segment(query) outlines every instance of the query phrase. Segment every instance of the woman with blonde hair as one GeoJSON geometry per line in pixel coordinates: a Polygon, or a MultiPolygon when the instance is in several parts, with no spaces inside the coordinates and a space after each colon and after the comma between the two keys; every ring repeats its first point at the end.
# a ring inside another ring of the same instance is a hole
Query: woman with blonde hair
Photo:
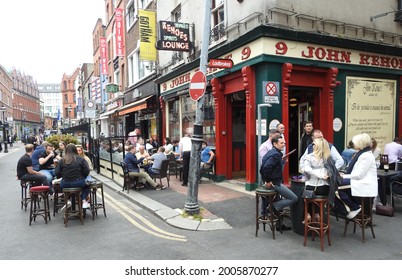
{"type": "Polygon", "coordinates": [[[372,150],[372,141],[370,136],[366,133],[362,133],[353,137],[352,141],[353,141],[355,149],[358,151],[352,160],[348,167],[347,173],[341,176],[345,179],[350,179],[350,183],[351,189],[347,190],[339,190],[338,192],[339,198],[342,203],[339,205],[343,205],[347,214],[347,219],[353,219],[361,210],[359,202],[355,197],[376,197],[378,194],[378,189],[377,168],[374,156],[372,150]]]}
{"type": "Polygon", "coordinates": [[[89,157],[85,154],[82,146],[80,145],[76,145],[78,155],[86,160],[91,171],[93,170],[93,165],[89,157]]]}
{"type": "MultiPolygon", "coordinates": [[[[306,177],[305,188],[307,190],[313,190],[316,195],[323,195],[327,196],[329,193],[329,177],[328,172],[324,165],[326,161],[330,159],[330,150],[329,143],[325,139],[321,138],[316,138],[313,142],[313,152],[307,155],[304,160],[302,171],[306,177]]],[[[312,219],[309,213],[305,220],[309,221],[312,219]]],[[[318,219],[318,213],[317,216],[318,219]]]]}

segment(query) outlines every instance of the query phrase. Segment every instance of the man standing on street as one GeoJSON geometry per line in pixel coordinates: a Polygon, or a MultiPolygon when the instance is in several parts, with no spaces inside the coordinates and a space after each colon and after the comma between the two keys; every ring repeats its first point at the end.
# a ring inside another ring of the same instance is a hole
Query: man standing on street
{"type": "Polygon", "coordinates": [[[188,178],[189,170],[190,160],[192,145],[191,139],[189,134],[186,133],[185,136],[180,139],[179,144],[179,148],[180,158],[183,159],[183,181],[182,186],[187,186],[188,184],[188,178]]]}
{"type": "MultiPolygon", "coordinates": [[[[282,184],[283,177],[282,172],[282,168],[283,156],[282,151],[285,145],[285,140],[281,137],[275,137],[271,140],[274,147],[263,157],[261,166],[260,173],[264,182],[265,188],[269,189],[271,188],[278,192],[282,198],[279,200],[273,203],[274,213],[280,220],[281,218],[280,213],[285,207],[290,206],[298,201],[298,198],[295,193],[287,187],[282,184]]],[[[286,226],[282,224],[282,230],[290,230],[291,228],[286,226]]],[[[277,230],[281,230],[278,223],[277,226],[277,230]]]]}

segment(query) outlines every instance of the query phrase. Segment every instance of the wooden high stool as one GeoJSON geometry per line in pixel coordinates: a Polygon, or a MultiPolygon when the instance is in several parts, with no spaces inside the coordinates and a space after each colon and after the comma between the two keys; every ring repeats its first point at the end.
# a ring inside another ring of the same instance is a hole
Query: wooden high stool
{"type": "Polygon", "coordinates": [[[41,216],[44,218],[46,225],[49,218],[49,220],[50,221],[51,220],[50,213],[49,198],[48,200],[49,190],[49,186],[34,186],[36,187],[31,187],[29,191],[31,196],[30,203],[30,208],[29,225],[31,225],[32,220],[35,221],[37,216],[41,216]],[[40,199],[43,199],[43,204],[44,204],[43,208],[41,208],[39,203],[40,199]]]}
{"type": "Polygon", "coordinates": [[[320,241],[321,251],[325,250],[324,249],[324,240],[325,234],[327,234],[328,240],[328,245],[331,246],[330,235],[330,208],[329,201],[327,196],[321,196],[317,195],[313,198],[304,198],[304,222],[305,226],[304,233],[304,247],[307,243],[307,237],[311,231],[312,235],[313,242],[316,234],[320,236],[320,241]],[[312,211],[311,220],[309,222],[307,218],[308,214],[308,209],[311,204],[312,211]],[[320,216],[318,222],[316,219],[315,206],[319,206],[319,214],[320,216]]]}
{"type": "Polygon", "coordinates": [[[374,229],[373,231],[372,209],[372,203],[373,197],[360,197],[361,201],[361,211],[352,219],[345,218],[345,222],[344,237],[346,236],[347,228],[349,222],[353,222],[354,224],[354,228],[353,233],[355,233],[356,229],[356,224],[360,226],[362,230],[362,241],[364,244],[365,240],[365,228],[366,226],[370,226],[373,238],[375,238],[374,229]]]}
{"type": "MultiPolygon", "coordinates": [[[[267,224],[269,225],[272,232],[273,238],[274,240],[275,238],[275,233],[277,221],[278,222],[280,226],[280,217],[276,217],[274,213],[273,203],[275,199],[278,194],[274,189],[259,188],[255,190],[256,200],[256,230],[255,235],[257,238],[260,223],[263,224],[263,229],[265,232],[265,225],[267,224]],[[262,199],[266,199],[268,200],[268,204],[265,215],[261,215],[260,212],[259,202],[260,198],[262,199]]],[[[281,232],[282,234],[282,229],[281,232]]]]}
{"type": "Polygon", "coordinates": [[[69,220],[79,218],[82,226],[83,224],[83,213],[81,195],[82,189],[80,188],[63,188],[62,191],[64,194],[65,207],[64,220],[64,224],[66,228],[69,220]],[[69,207],[68,203],[72,199],[70,207],[69,207]]]}
{"type": "Polygon", "coordinates": [[[53,208],[53,215],[54,217],[56,212],[57,213],[59,209],[61,209],[65,204],[64,198],[63,200],[62,197],[59,197],[60,193],[61,195],[62,193],[61,189],[60,184],[55,184],[53,183],[54,194],[53,203],[54,201],[53,208]]]}
{"type": "Polygon", "coordinates": [[[25,181],[21,180],[20,182],[21,190],[21,209],[25,208],[25,212],[27,209],[27,207],[30,201],[30,198],[27,194],[29,190],[32,185],[32,182],[30,181],[25,181]]]}
{"type": "Polygon", "coordinates": [[[102,182],[97,181],[89,184],[90,192],[90,208],[92,215],[93,220],[96,214],[97,217],[97,212],[99,209],[103,209],[104,216],[107,217],[105,208],[104,195],[103,186],[102,182]],[[100,190],[101,200],[102,201],[98,202],[97,197],[97,193],[98,189],[100,190]]]}

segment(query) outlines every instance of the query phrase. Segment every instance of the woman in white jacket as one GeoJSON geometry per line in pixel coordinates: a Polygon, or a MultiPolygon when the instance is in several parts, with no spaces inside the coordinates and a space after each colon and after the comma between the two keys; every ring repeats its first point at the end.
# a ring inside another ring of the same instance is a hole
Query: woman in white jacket
{"type": "MultiPolygon", "coordinates": [[[[313,190],[316,195],[323,195],[327,196],[329,192],[328,172],[324,166],[325,161],[327,161],[330,157],[330,150],[328,142],[322,138],[315,138],[313,144],[313,152],[307,155],[304,159],[302,171],[306,175],[305,190],[313,190]]],[[[309,222],[311,219],[311,214],[304,218],[309,222]]],[[[308,212],[311,212],[311,209],[308,209],[308,212]]],[[[317,214],[318,209],[315,211],[317,214]]],[[[317,215],[316,219],[318,219],[318,214],[317,215]]]]}
{"type": "Polygon", "coordinates": [[[350,179],[351,190],[350,193],[344,190],[339,190],[340,199],[343,203],[347,211],[347,218],[353,219],[361,210],[358,200],[353,197],[376,197],[378,193],[377,168],[374,156],[371,150],[371,139],[369,135],[364,133],[354,136],[352,140],[355,148],[358,151],[351,162],[349,166],[351,170],[350,174],[344,174],[341,176],[345,179],[350,179]]]}

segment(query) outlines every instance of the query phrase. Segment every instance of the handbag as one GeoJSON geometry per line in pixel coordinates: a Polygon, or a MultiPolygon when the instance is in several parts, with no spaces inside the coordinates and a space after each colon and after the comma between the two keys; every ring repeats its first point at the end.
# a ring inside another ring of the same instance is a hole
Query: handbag
{"type": "Polygon", "coordinates": [[[307,199],[315,198],[315,191],[317,187],[315,187],[314,190],[308,190],[305,188],[303,189],[302,198],[309,198],[307,199]]]}
{"type": "Polygon", "coordinates": [[[393,217],[394,215],[394,207],[385,205],[377,205],[376,208],[376,214],[381,215],[393,217]]]}

